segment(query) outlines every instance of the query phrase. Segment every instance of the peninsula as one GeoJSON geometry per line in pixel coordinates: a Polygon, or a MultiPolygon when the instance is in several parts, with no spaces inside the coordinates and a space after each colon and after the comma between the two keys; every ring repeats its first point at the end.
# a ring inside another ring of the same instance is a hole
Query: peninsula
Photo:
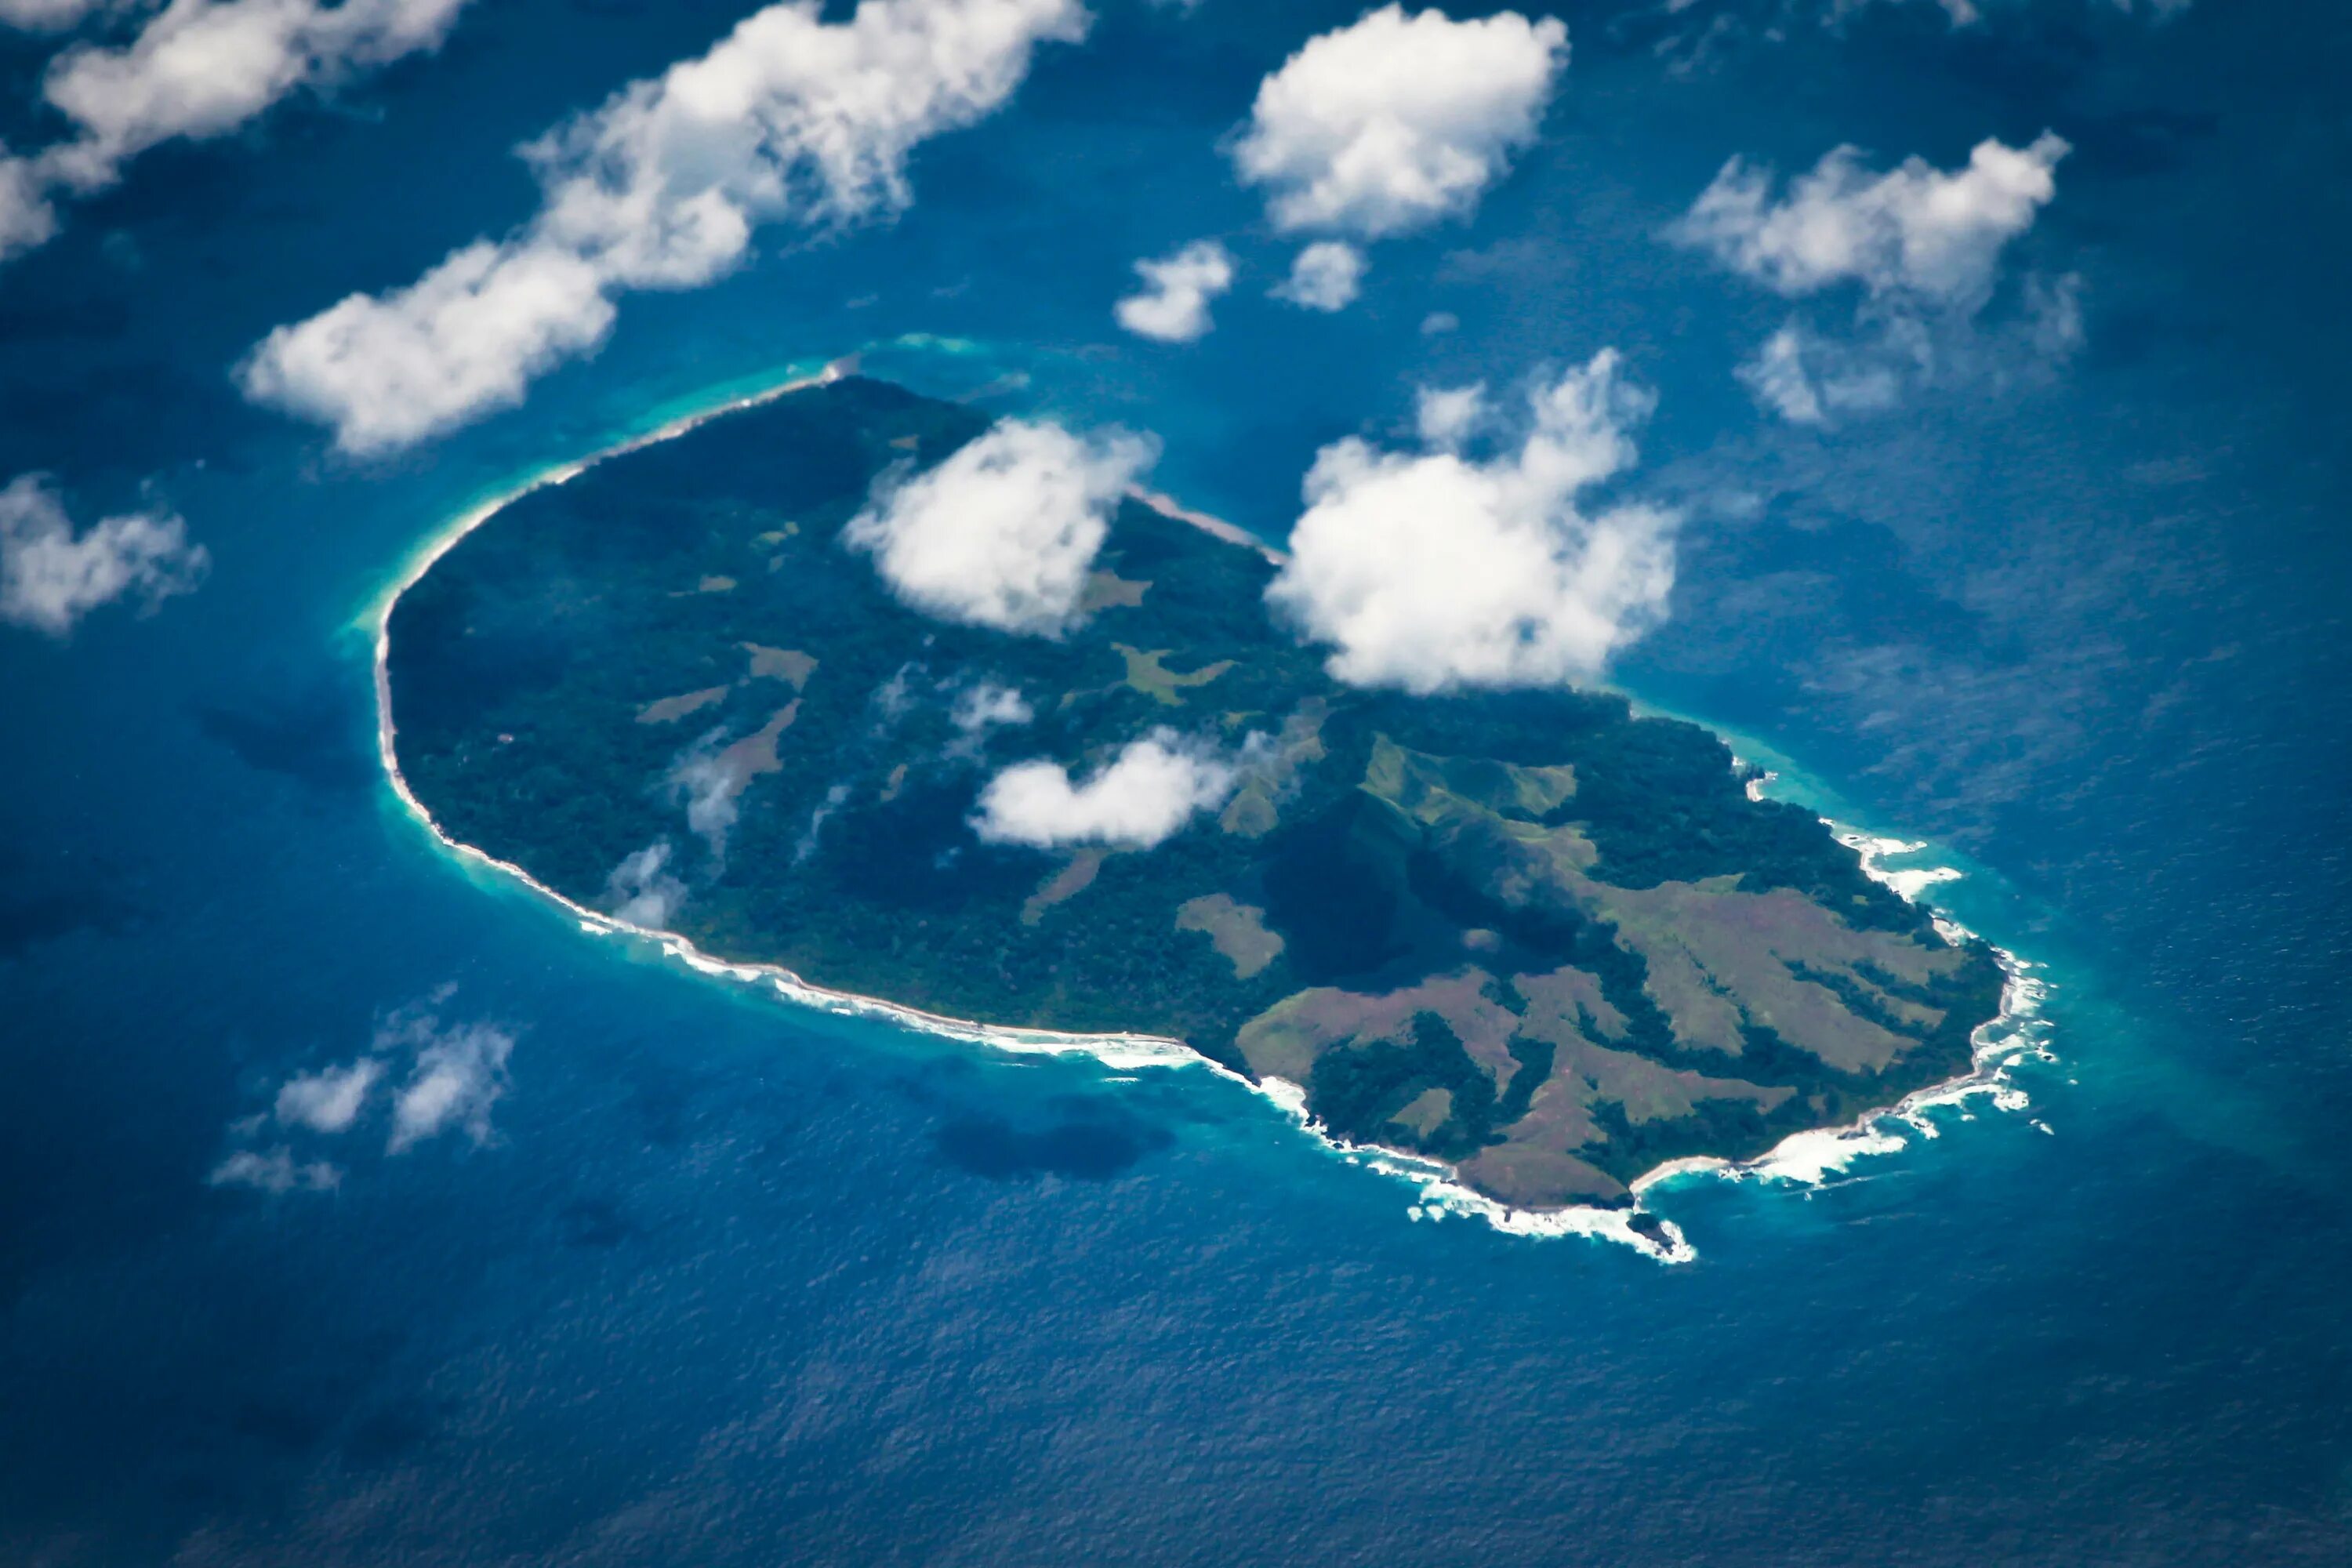
{"type": "Polygon", "coordinates": [[[976,411],[850,376],[730,414],[522,496],[446,552],[390,611],[385,673],[398,770],[439,827],[581,904],[686,937],[714,957],[779,965],[815,984],[992,1026],[1169,1037],[1255,1081],[1286,1080],[1334,1136],[1446,1161],[1466,1186],[1516,1209],[1626,1205],[1633,1181],[1672,1159],[1753,1157],[1795,1131],[1842,1125],[1971,1068],[1971,1033],[1998,1013],[2003,978],[1993,953],[1874,882],[1813,815],[1751,795],[1727,747],[1696,725],[1634,715],[1618,695],[1560,689],[1420,697],[1344,687],[1265,613],[1266,555],[1135,498],[1119,504],[1071,630],[1024,637],[929,618],[904,605],[839,535],[881,475],[932,466],[988,428],[976,411]],[[984,792],[1008,768],[1042,760],[1083,778],[1139,738],[1161,731],[1216,746],[1230,760],[1214,799],[1157,843],[1030,844],[975,830],[984,792]]]}

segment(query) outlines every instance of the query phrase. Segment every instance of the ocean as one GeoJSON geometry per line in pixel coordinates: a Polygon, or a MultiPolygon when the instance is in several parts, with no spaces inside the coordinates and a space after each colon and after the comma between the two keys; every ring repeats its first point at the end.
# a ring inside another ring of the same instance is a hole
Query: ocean
{"type": "MultiPolygon", "coordinates": [[[[540,382],[525,405],[405,457],[357,463],[238,395],[229,370],[263,332],[523,219],[533,194],[513,144],[721,33],[746,5],[488,0],[445,47],[221,142],[161,148],[0,277],[0,477],[51,471],[85,520],[161,499],[212,556],[203,586],[144,616],[117,605],[60,641],[0,628],[0,1563],[2336,1563],[2352,1560],[2352,673],[2339,251],[2352,19],[2328,5],[2196,5],[2163,24],[2089,0],[2020,0],[1955,33],[1934,5],[1883,3],[1832,28],[1781,5],[1568,7],[1574,58],[1541,148],[1464,224],[1377,246],[1360,304],[1325,318],[1262,297],[1286,258],[1217,151],[1266,69],[1356,6],[1104,4],[1089,44],[1046,54],[1009,111],[923,149],[902,219],[829,237],[769,232],[756,264],[706,290],[630,296],[603,351],[540,382]],[[1212,1073],[1009,1054],[794,1006],[610,936],[442,850],[394,798],[375,762],[372,610],[451,519],[534,473],[844,355],[922,389],[1157,436],[1157,489],[1279,540],[1318,445],[1409,427],[1416,384],[1515,385],[1612,343],[1660,400],[1628,489],[1685,509],[1673,616],[1616,668],[1638,700],[1718,726],[1784,795],[1965,873],[1931,897],[2038,968],[2050,1057],[2013,1069],[2024,1109],[1972,1101],[1814,1184],[1695,1179],[1651,1194],[1696,1259],[1428,1216],[1412,1185],[1331,1154],[1260,1098],[1212,1073]],[[1949,167],[1987,134],[2019,143],[2049,126],[2074,146],[2016,265],[2080,279],[2081,347],[2032,374],[1950,362],[1899,411],[1808,434],[1761,418],[1729,367],[1791,310],[1659,237],[1732,153],[1795,171],[1840,142],[1949,167]],[[206,1182],[288,1074],[352,1058],[387,1019],[422,1010],[514,1041],[488,1141],[343,1139],[332,1191],[257,1192],[206,1182]],[[1244,264],[1210,337],[1178,349],[1122,337],[1108,315],[1134,258],[1221,235],[1244,264]]],[[[24,105],[40,55],[20,39],[0,59],[24,105]]]]}

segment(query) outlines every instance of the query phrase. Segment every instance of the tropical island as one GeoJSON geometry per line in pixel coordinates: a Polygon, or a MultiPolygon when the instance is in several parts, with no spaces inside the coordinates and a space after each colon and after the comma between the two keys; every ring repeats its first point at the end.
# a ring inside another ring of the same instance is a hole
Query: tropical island
{"type": "Polygon", "coordinates": [[[1638,1177],[1681,1157],[1754,1158],[1792,1133],[1843,1125],[1971,1069],[1971,1035],[1999,1012],[2003,976],[1992,952],[1878,884],[1814,815],[1758,797],[1719,739],[1692,723],[1636,715],[1620,695],[1564,689],[1419,696],[1346,686],[1266,613],[1270,552],[1134,494],[1118,500],[1068,627],[1040,637],[945,621],[910,607],[843,534],[877,490],[929,470],[989,430],[982,413],[852,376],[791,392],[528,492],[458,541],[397,599],[387,618],[383,692],[400,776],[439,828],[577,902],[732,961],[776,965],[816,985],[992,1026],[1171,1037],[1259,1084],[1291,1084],[1331,1136],[1447,1162],[1465,1186],[1513,1209],[1624,1205],[1638,1177]],[[1181,768],[1198,795],[1181,822],[1063,837],[1026,824],[1006,781],[1090,789],[1121,769],[1181,768]]]}

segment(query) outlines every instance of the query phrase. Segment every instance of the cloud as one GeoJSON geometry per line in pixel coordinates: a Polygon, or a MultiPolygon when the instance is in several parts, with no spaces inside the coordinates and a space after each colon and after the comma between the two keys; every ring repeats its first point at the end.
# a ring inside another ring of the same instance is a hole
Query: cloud
{"type": "Polygon", "coordinates": [[[2062,359],[2082,346],[2084,335],[2081,302],[2081,275],[2070,272],[2054,279],[2031,275],[2024,283],[2026,331],[2035,351],[2047,359],[2062,359]]]}
{"type": "Polygon", "coordinates": [[[1777,196],[1772,175],[1733,158],[1667,235],[1672,240],[1709,252],[1727,268],[1790,298],[1845,286],[1860,289],[1853,332],[1832,337],[1791,318],[1736,374],[1763,407],[1795,424],[1823,425],[1841,416],[1888,409],[1915,384],[2003,374],[2000,363],[2022,354],[2048,361],[2064,356],[2082,338],[2077,279],[2025,280],[2025,330],[1983,332],[1973,322],[1995,296],[2002,254],[2056,195],[2055,167],[2070,149],[2062,138],[2046,133],[2021,150],[1989,138],[1958,170],[1938,171],[1916,157],[1880,175],[1864,171],[1853,148],[1836,148],[1777,196]]]}
{"type": "Polygon", "coordinates": [[[1852,146],[1834,149],[1775,200],[1773,175],[1734,157],[1669,233],[1678,242],[1706,250],[1730,268],[1790,297],[1810,294],[1841,283],[1858,282],[1874,296],[1902,294],[1971,310],[1990,296],[2001,250],[2027,229],[2055,194],[2054,167],[2070,149],[2065,141],[2047,132],[2022,150],[1989,139],[1976,145],[1966,166],[1948,174],[1914,156],[1884,174],[1869,174],[1852,146]]]}
{"type": "Polygon", "coordinates": [[[1490,417],[1484,383],[1447,389],[1424,387],[1419,390],[1416,399],[1416,425],[1423,444],[1442,451],[1459,451],[1490,417]]]}
{"type": "Polygon", "coordinates": [[[1083,437],[1052,423],[1003,420],[933,468],[910,478],[887,476],[840,535],[845,546],[872,552],[882,577],[903,602],[939,618],[1021,634],[1053,636],[1073,622],[1093,562],[1118,499],[1157,455],[1150,439],[1116,429],[1083,437]]]}
{"type": "Polygon", "coordinates": [[[57,210],[47,195],[47,184],[35,163],[9,153],[0,145],[0,260],[46,243],[58,230],[57,210]]]}
{"type": "MultiPolygon", "coordinates": [[[[77,42],[58,52],[43,73],[42,97],[74,127],[74,135],[27,157],[0,152],[0,260],[48,241],[58,226],[53,195],[100,191],[119,183],[125,164],[142,152],[172,139],[211,139],[238,130],[298,89],[331,87],[366,69],[441,44],[465,0],[168,0],[123,43],[77,42]]],[[[110,6],[104,0],[0,0],[0,24],[35,31],[61,31],[110,6]]]]}
{"type": "Polygon", "coordinates": [[[1216,806],[1232,792],[1237,769],[1206,745],[1183,739],[1164,726],[1124,746],[1114,760],[1076,784],[1065,767],[1042,758],[1015,764],[998,773],[983,790],[971,826],[983,840],[1047,848],[1068,844],[1114,844],[1150,848],[1175,834],[1196,812],[1216,806]]]}
{"type": "MultiPolygon", "coordinates": [[[[1612,350],[1531,393],[1528,428],[1517,447],[1480,459],[1436,443],[1418,453],[1383,452],[1355,437],[1322,448],[1304,485],[1307,507],[1289,539],[1290,556],[1267,589],[1267,602],[1307,639],[1334,647],[1326,668],[1348,684],[1400,688],[1424,694],[1454,688],[1550,685],[1599,674],[1612,652],[1662,618],[1674,575],[1675,512],[1633,502],[1589,514],[1578,505],[1583,491],[1630,467],[1637,455],[1626,429],[1649,413],[1654,399],[1622,384],[1612,350]]],[[[1433,433],[1459,438],[1468,432],[1442,404],[1433,433]]]]}
{"type": "Polygon", "coordinates": [[[77,535],[58,495],[44,476],[28,474],[0,489],[0,620],[64,637],[89,611],[127,595],[137,595],[149,609],[169,596],[193,590],[209,567],[209,556],[203,547],[188,544],[184,520],[165,511],[137,512],[108,517],[77,535]]]}
{"type": "MultiPolygon", "coordinates": [[[[643,928],[662,930],[688,900],[688,893],[684,882],[668,871],[674,847],[665,838],[629,855],[609,874],[605,901],[616,919],[643,928]]],[[[732,806],[728,813],[731,823],[732,806]]]]}
{"type": "MultiPolygon", "coordinates": [[[[2129,14],[2146,14],[2159,20],[2187,11],[2193,0],[2104,0],[2104,4],[2115,10],[2129,14]]],[[[1975,25],[1984,20],[1982,9],[1974,0],[1936,0],[1956,28],[1975,25]]],[[[1828,19],[1833,23],[1880,1],[1876,0],[1829,0],[1828,19]]]]}
{"type": "Polygon", "coordinates": [[[415,1049],[411,1073],[393,1100],[393,1128],[386,1150],[394,1155],[453,1129],[461,1130],[478,1146],[492,1137],[490,1111],[508,1086],[508,1062],[514,1042],[510,1034],[479,1022],[442,1030],[427,1017],[411,1025],[408,1038],[415,1049]]]}
{"type": "Polygon", "coordinates": [[[60,31],[74,26],[97,10],[106,0],[0,0],[0,24],[29,31],[60,31]]]}
{"type": "Polygon", "coordinates": [[[343,1174],[339,1168],[324,1161],[297,1163],[290,1148],[280,1144],[266,1152],[236,1149],[227,1155],[207,1174],[207,1184],[215,1186],[245,1186],[279,1195],[295,1190],[331,1191],[340,1185],[343,1174]]]}
{"type": "Polygon", "coordinates": [[[600,344],[614,319],[613,295],[630,289],[699,287],[740,265],[760,224],[786,220],[823,231],[895,215],[911,202],[907,161],[921,141],[985,118],[1016,89],[1039,43],[1081,38],[1089,18],[1079,0],[864,0],[848,18],[827,24],[817,0],[786,0],[754,13],[707,53],[630,86],[524,148],[543,192],[537,216],[508,238],[463,247],[415,284],[381,296],[353,295],[311,319],[272,331],[239,371],[248,396],[334,428],[338,446],[353,454],[384,453],[516,404],[535,376],[600,344]]]}
{"type": "Polygon", "coordinates": [[[331,1135],[345,1131],[353,1124],[385,1068],[381,1058],[364,1056],[346,1065],[293,1078],[281,1086],[274,1100],[274,1114],[279,1123],[331,1135]]]}
{"type": "Polygon", "coordinates": [[[1892,406],[1900,398],[1902,364],[1895,340],[1887,337],[1860,346],[1822,339],[1793,321],[1776,331],[1754,357],[1738,368],[1737,376],[1762,405],[1791,423],[1821,425],[1834,414],[1877,411],[1892,406]]]}
{"type": "Polygon", "coordinates": [[[233,1149],[207,1177],[212,1185],[246,1185],[271,1193],[331,1190],[344,1173],[330,1162],[299,1159],[290,1142],[257,1149],[247,1142],[273,1124],[306,1138],[340,1138],[357,1127],[377,1099],[377,1089],[402,1079],[390,1096],[391,1128],[385,1152],[395,1156],[450,1130],[462,1130],[478,1145],[491,1140],[491,1108],[506,1090],[513,1037],[484,1022],[446,1026],[422,1006],[397,1009],[379,1024],[366,1051],[351,1061],[289,1078],[275,1092],[268,1110],[231,1124],[233,1149]]]}
{"type": "Polygon", "coordinates": [[[722,726],[705,734],[673,763],[667,780],[673,801],[683,797],[688,829],[706,839],[714,859],[724,857],[726,838],[740,816],[738,798],[751,780],[754,759],[732,745],[720,745],[727,733],[722,726]]]}
{"type": "Polygon", "coordinates": [[[1034,710],[1020,690],[987,681],[961,692],[950,715],[956,729],[970,735],[998,725],[1025,725],[1034,720],[1034,710]]]}
{"type": "Polygon", "coordinates": [[[80,135],[45,156],[58,178],[85,191],[114,183],[127,160],[166,140],[216,137],[240,127],[298,88],[337,80],[353,70],[439,46],[466,0],[347,0],[331,6],[317,0],[172,0],[127,43],[115,47],[79,43],[60,53],[45,73],[44,97],[76,124],[80,135]]]}
{"type": "Polygon", "coordinates": [[[1328,312],[1340,311],[1358,298],[1368,261],[1360,248],[1342,241],[1319,241],[1305,247],[1295,258],[1289,276],[1271,291],[1273,297],[1309,309],[1328,312]]]}
{"type": "MultiPolygon", "coordinates": [[[[991,732],[999,728],[1024,726],[1034,721],[1034,710],[1023,693],[1016,689],[984,680],[957,692],[949,717],[958,734],[942,750],[944,759],[971,761],[981,758],[991,732]]],[[[942,684],[942,689],[951,689],[953,682],[942,684]]]]}
{"type": "Polygon", "coordinates": [[[1168,258],[1138,261],[1134,268],[1144,280],[1145,289],[1117,301],[1114,312],[1119,324],[1131,333],[1163,342],[1192,342],[1212,329],[1208,302],[1230,289],[1235,272],[1232,258],[1221,243],[1206,239],[1191,244],[1168,258]]]}
{"type": "Polygon", "coordinates": [[[1267,187],[1270,216],[1280,229],[1334,232],[1371,240],[1472,212],[1485,190],[1507,171],[1515,153],[1533,142],[1568,55],[1566,28],[1554,18],[1533,23],[1515,12],[1458,22],[1432,8],[1412,16],[1393,4],[1309,41],[1262,83],[1249,121],[1230,150],[1244,183],[1267,187]]]}
{"type": "Polygon", "coordinates": [[[277,329],[239,372],[247,396],[337,429],[338,445],[353,453],[383,452],[411,445],[489,410],[520,405],[532,378],[600,343],[616,314],[598,271],[572,251],[544,245],[498,246],[483,240],[457,250],[414,284],[383,297],[352,296],[296,327],[277,329]]]}

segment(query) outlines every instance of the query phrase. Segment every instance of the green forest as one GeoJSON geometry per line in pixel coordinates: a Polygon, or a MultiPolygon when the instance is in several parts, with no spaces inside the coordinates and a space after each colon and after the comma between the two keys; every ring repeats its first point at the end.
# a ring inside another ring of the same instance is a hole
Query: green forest
{"type": "Polygon", "coordinates": [[[1444,1157],[1476,1188],[1519,1206],[1622,1202],[1633,1176],[1679,1154],[1754,1155],[1794,1130],[1836,1124],[1968,1068],[1971,1031],[1997,1011],[2002,976],[1982,944],[1950,945],[1801,808],[1751,800],[1724,743],[1696,725],[1635,715],[1615,694],[1562,689],[1416,697],[1342,687],[1265,608],[1268,558],[1129,499],[1095,563],[1091,614],[1062,637],[1018,637],[930,619],[902,605],[839,533],[879,478],[920,471],[988,427],[982,414],[853,376],[730,415],[521,498],[463,540],[398,600],[390,621],[389,682],[399,767],[440,826],[590,906],[647,913],[719,956],[782,964],[814,983],[995,1025],[1170,1035],[1249,1076],[1292,1078],[1335,1134],[1444,1157]],[[1083,774],[1162,725],[1237,761],[1233,795],[1152,848],[987,843],[971,827],[981,792],[1000,768],[1041,757],[1083,774]],[[982,689],[1020,693],[1026,722],[963,723],[982,689]]]}

